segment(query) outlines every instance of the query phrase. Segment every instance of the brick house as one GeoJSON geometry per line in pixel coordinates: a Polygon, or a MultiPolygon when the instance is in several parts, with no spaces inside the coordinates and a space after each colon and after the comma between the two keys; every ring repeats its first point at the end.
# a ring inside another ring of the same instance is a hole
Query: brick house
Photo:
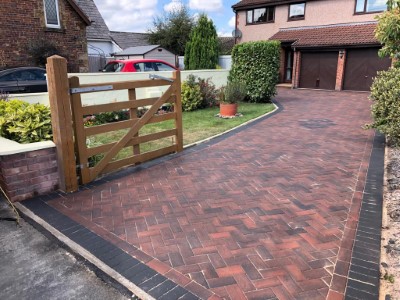
{"type": "Polygon", "coordinates": [[[23,66],[32,66],[36,64],[32,54],[33,49],[41,49],[41,47],[56,49],[59,54],[68,59],[68,72],[83,72],[87,71],[88,60],[87,56],[86,35],[86,26],[90,25],[90,20],[77,5],[74,0],[1,0],[0,13],[3,17],[0,21],[0,35],[2,39],[0,46],[0,68],[7,68],[23,66]]]}
{"type": "Polygon", "coordinates": [[[239,2],[232,7],[236,14],[236,43],[261,40],[278,40],[282,42],[280,77],[280,83],[291,83],[293,88],[309,88],[333,90],[356,90],[365,91],[369,90],[373,78],[378,70],[388,69],[391,64],[390,59],[380,59],[377,54],[381,44],[374,38],[374,33],[377,23],[375,17],[386,9],[386,0],[309,0],[305,1],[297,0],[244,0],[239,2]]]}

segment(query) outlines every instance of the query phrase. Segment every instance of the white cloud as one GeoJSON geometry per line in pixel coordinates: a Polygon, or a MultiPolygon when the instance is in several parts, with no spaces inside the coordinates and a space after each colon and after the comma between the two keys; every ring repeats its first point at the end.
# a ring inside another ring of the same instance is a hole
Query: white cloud
{"type": "Polygon", "coordinates": [[[194,13],[192,17],[195,22],[197,22],[198,21],[200,17],[200,13],[195,13],[195,15],[194,13]]]}
{"type": "Polygon", "coordinates": [[[222,31],[218,31],[217,34],[218,36],[223,37],[232,37],[232,32],[230,31],[220,30],[222,31]]]}
{"type": "Polygon", "coordinates": [[[234,28],[235,28],[236,18],[236,16],[233,16],[229,21],[228,23],[229,27],[234,28]]]}
{"type": "Polygon", "coordinates": [[[167,12],[171,12],[180,10],[184,5],[181,0],[172,0],[171,2],[165,5],[164,6],[164,10],[167,12]]]}
{"type": "Polygon", "coordinates": [[[152,24],[153,18],[156,14],[157,8],[157,0],[138,0],[134,1],[128,0],[121,0],[117,1],[113,0],[95,0],[95,3],[110,30],[115,31],[125,31],[146,32],[148,28],[150,28],[152,24]]]}
{"type": "Polygon", "coordinates": [[[189,6],[191,9],[205,11],[218,11],[222,9],[223,7],[223,5],[222,0],[189,0],[189,6]]]}

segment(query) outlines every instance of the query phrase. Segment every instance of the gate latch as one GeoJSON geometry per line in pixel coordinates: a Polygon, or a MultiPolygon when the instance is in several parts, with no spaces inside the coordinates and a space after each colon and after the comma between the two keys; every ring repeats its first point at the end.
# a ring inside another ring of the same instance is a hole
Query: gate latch
{"type": "Polygon", "coordinates": [[[149,74],[149,78],[154,80],[155,79],[162,79],[170,82],[174,82],[175,81],[169,78],[153,74],[149,74]]]}

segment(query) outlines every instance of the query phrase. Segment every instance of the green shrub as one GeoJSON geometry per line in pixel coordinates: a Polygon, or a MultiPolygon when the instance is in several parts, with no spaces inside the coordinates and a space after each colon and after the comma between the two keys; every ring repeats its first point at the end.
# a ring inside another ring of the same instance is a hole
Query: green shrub
{"type": "Polygon", "coordinates": [[[190,76],[188,80],[183,82],[181,87],[182,109],[184,111],[193,111],[198,109],[201,108],[202,104],[202,98],[201,94],[200,87],[190,76]]]}
{"type": "Polygon", "coordinates": [[[105,112],[104,112],[85,117],[84,120],[84,124],[86,127],[91,126],[99,125],[107,123],[116,122],[126,120],[130,119],[129,118],[129,111],[127,110],[119,110],[121,111],[105,112]]]}
{"type": "Polygon", "coordinates": [[[32,104],[19,100],[11,100],[9,101],[0,101],[0,136],[21,143],[30,143],[43,141],[52,139],[52,133],[50,109],[46,106],[41,104],[32,104]]]}
{"type": "Polygon", "coordinates": [[[372,109],[373,123],[366,126],[368,128],[375,128],[388,136],[394,143],[399,144],[400,140],[400,69],[396,68],[392,68],[387,71],[378,72],[378,76],[375,78],[371,88],[371,98],[373,101],[372,109]]]}
{"type": "Polygon", "coordinates": [[[242,82],[237,81],[228,82],[226,86],[221,89],[220,102],[228,103],[232,104],[237,103],[241,101],[243,101],[246,96],[246,87],[244,83],[242,82]]]}
{"type": "Polygon", "coordinates": [[[229,76],[230,81],[237,81],[246,83],[247,95],[246,99],[250,102],[269,102],[272,97],[276,95],[276,85],[279,79],[280,55],[280,42],[276,41],[258,41],[239,44],[234,47],[232,51],[232,67],[229,76]]]}

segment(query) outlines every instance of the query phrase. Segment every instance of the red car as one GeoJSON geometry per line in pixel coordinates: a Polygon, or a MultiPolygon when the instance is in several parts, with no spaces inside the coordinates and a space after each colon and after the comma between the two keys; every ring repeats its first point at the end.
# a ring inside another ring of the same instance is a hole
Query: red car
{"type": "Polygon", "coordinates": [[[173,71],[178,69],[167,62],[161,60],[147,59],[138,59],[136,60],[113,60],[107,63],[102,71],[105,72],[144,72],[165,71],[173,71]]]}

